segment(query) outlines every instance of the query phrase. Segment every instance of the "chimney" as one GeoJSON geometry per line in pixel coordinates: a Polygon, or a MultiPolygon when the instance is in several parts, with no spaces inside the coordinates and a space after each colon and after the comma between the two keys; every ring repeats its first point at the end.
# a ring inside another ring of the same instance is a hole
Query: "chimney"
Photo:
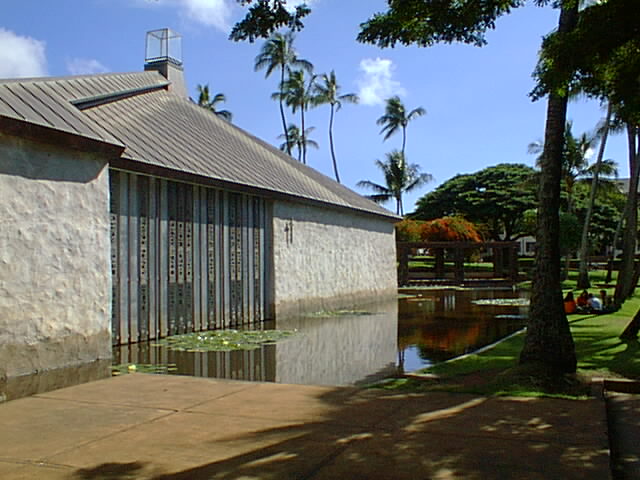
{"type": "Polygon", "coordinates": [[[188,99],[188,95],[184,79],[182,59],[182,37],[177,33],[167,28],[147,32],[146,37],[145,71],[155,70],[159,72],[171,82],[171,84],[168,89],[176,94],[188,99]]]}

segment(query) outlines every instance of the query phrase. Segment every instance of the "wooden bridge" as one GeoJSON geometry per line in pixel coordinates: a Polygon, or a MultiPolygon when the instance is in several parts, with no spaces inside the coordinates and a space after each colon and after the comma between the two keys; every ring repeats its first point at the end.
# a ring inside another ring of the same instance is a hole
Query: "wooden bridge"
{"type": "Polygon", "coordinates": [[[518,282],[518,242],[397,242],[397,248],[398,266],[399,270],[398,278],[400,286],[415,285],[453,285],[476,284],[512,284],[518,282]],[[472,251],[479,251],[490,253],[493,269],[489,272],[477,272],[465,271],[465,256],[472,251]],[[419,254],[423,255],[427,254],[434,257],[434,267],[409,268],[409,261],[419,254]],[[447,267],[445,260],[447,256],[453,259],[453,269],[447,267]]]}

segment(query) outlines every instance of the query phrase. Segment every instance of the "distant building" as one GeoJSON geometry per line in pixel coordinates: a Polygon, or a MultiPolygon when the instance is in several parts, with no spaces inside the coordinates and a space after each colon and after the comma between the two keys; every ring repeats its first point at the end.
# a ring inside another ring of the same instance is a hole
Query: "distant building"
{"type": "Polygon", "coordinates": [[[50,78],[0,80],[0,379],[109,358],[112,345],[132,343],[177,333],[240,325],[269,318],[291,316],[306,312],[344,308],[396,293],[395,215],[191,102],[187,97],[176,36],[169,30],[149,32],[145,72],[50,78]]]}

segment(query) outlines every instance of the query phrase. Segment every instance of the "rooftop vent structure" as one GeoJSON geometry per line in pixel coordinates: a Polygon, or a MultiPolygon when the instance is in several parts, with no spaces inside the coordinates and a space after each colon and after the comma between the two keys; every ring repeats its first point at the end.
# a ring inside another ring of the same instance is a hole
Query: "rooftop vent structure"
{"type": "Polygon", "coordinates": [[[184,77],[182,58],[182,39],[181,35],[167,28],[147,32],[146,36],[145,59],[144,71],[156,70],[171,82],[169,90],[177,94],[186,98],[188,97],[184,77]]]}

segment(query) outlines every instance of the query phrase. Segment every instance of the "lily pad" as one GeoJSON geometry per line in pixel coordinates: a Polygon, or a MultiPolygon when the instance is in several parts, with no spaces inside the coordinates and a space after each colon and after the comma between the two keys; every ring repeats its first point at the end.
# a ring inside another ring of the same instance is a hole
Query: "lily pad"
{"type": "Polygon", "coordinates": [[[320,318],[326,318],[344,316],[363,316],[374,315],[373,312],[358,310],[337,310],[333,311],[326,311],[316,312],[308,315],[309,317],[320,318]]]}
{"type": "Polygon", "coordinates": [[[112,365],[112,376],[118,376],[123,374],[138,373],[165,374],[177,371],[177,367],[176,364],[143,364],[125,363],[125,364],[112,365]]]}
{"type": "Polygon", "coordinates": [[[161,339],[152,345],[156,347],[166,347],[172,350],[194,352],[221,351],[246,350],[251,350],[256,349],[265,344],[272,344],[278,341],[294,334],[294,331],[274,330],[214,330],[216,331],[198,332],[189,334],[177,335],[161,339]]]}
{"type": "Polygon", "coordinates": [[[494,306],[501,306],[522,307],[529,306],[529,300],[524,298],[500,298],[496,299],[480,299],[472,301],[473,304],[485,306],[487,305],[494,306]]]}

